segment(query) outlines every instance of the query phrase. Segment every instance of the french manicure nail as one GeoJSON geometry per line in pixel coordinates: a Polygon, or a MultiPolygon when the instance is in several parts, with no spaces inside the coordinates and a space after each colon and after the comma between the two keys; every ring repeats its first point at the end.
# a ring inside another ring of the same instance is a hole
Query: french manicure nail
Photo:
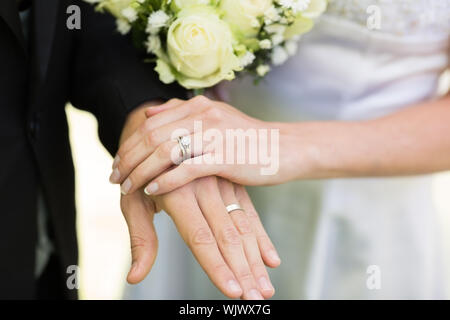
{"type": "Polygon", "coordinates": [[[270,283],[266,277],[261,277],[259,280],[259,284],[262,290],[263,289],[265,291],[272,291],[273,289],[273,288],[270,283]]]}
{"type": "Polygon", "coordinates": [[[121,193],[124,195],[126,195],[130,190],[132,186],[131,180],[130,179],[126,179],[122,185],[121,186],[121,193]]]}
{"type": "Polygon", "coordinates": [[[238,283],[234,280],[229,280],[228,282],[228,286],[231,291],[236,292],[240,292],[242,291],[241,288],[238,283]]]}
{"type": "Polygon", "coordinates": [[[263,298],[261,294],[260,294],[258,290],[254,289],[251,289],[248,293],[248,298],[251,300],[263,300],[263,298]]]}
{"type": "Polygon", "coordinates": [[[118,169],[116,168],[115,168],[112,173],[110,177],[110,182],[113,183],[118,183],[118,182],[120,179],[120,173],[118,169]]]}
{"type": "Polygon", "coordinates": [[[148,185],[144,190],[145,194],[150,195],[151,195],[157,192],[159,187],[157,183],[152,183],[148,185]]]}
{"type": "Polygon", "coordinates": [[[113,162],[112,169],[118,168],[117,167],[120,161],[120,157],[119,155],[115,155],[117,156],[115,157],[113,162]]]}

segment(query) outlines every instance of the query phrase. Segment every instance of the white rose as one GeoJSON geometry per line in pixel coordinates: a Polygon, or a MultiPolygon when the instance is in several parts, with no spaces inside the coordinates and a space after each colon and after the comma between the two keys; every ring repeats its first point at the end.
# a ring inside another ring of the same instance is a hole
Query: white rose
{"type": "Polygon", "coordinates": [[[240,61],[234,53],[233,44],[233,38],[229,26],[219,18],[215,11],[210,8],[202,6],[197,6],[184,9],[178,14],[177,20],[173,22],[169,29],[167,37],[167,48],[169,60],[175,71],[176,80],[184,87],[190,89],[205,88],[210,87],[225,79],[230,80],[234,78],[234,71],[241,71],[240,61]]]}
{"type": "Polygon", "coordinates": [[[224,14],[224,20],[228,22],[232,27],[233,30],[238,38],[247,38],[256,36],[259,30],[260,25],[258,21],[258,17],[264,17],[265,13],[273,6],[273,0],[222,0],[220,3],[220,7],[224,14]]]}
{"type": "Polygon", "coordinates": [[[318,17],[322,14],[323,14],[327,7],[327,0],[311,0],[308,7],[305,11],[302,12],[302,15],[307,18],[314,19],[318,17]]]}
{"type": "Polygon", "coordinates": [[[211,0],[173,0],[172,3],[172,8],[176,11],[178,11],[184,8],[186,8],[190,6],[201,5],[209,5],[211,2],[211,0]]]}

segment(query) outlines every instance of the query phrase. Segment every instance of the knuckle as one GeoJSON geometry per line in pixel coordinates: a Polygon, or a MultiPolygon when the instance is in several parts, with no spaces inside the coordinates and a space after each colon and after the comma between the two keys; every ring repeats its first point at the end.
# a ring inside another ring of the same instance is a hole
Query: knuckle
{"type": "Polygon", "coordinates": [[[204,112],[204,115],[205,119],[210,120],[219,120],[221,117],[221,111],[219,108],[211,107],[204,112]]]}
{"type": "Polygon", "coordinates": [[[226,225],[221,229],[220,234],[220,240],[223,245],[231,246],[241,245],[241,239],[239,234],[234,225],[226,225]]]}
{"type": "Polygon", "coordinates": [[[239,217],[236,222],[236,226],[239,231],[241,235],[247,235],[252,234],[252,229],[250,223],[246,217],[239,217]]]}
{"type": "Polygon", "coordinates": [[[249,268],[242,268],[236,272],[236,275],[239,280],[243,283],[245,282],[252,281],[253,283],[253,275],[250,270],[249,268]]]}
{"type": "Polygon", "coordinates": [[[215,243],[215,240],[213,235],[211,231],[208,227],[200,227],[195,230],[192,234],[190,241],[191,245],[197,246],[200,245],[210,245],[215,243]]]}
{"type": "Polygon", "coordinates": [[[173,98],[169,100],[168,103],[172,104],[181,102],[183,100],[181,100],[177,98],[173,98]]]}
{"type": "Polygon", "coordinates": [[[130,238],[130,243],[132,251],[134,249],[135,249],[146,246],[147,242],[143,237],[136,235],[131,235],[130,238]]]}
{"type": "Polygon", "coordinates": [[[262,260],[260,261],[255,261],[249,262],[249,266],[252,271],[253,269],[253,273],[256,274],[265,274],[266,269],[265,268],[263,264],[262,260]]]}
{"type": "Polygon", "coordinates": [[[150,131],[151,131],[152,127],[152,122],[153,124],[152,118],[148,118],[150,119],[146,119],[143,124],[141,128],[141,133],[145,134],[150,131]]]}
{"type": "Polygon", "coordinates": [[[247,216],[250,218],[259,218],[259,216],[256,210],[254,209],[249,209],[251,210],[246,210],[247,216]]]}
{"type": "Polygon", "coordinates": [[[150,130],[150,131],[146,133],[144,140],[146,147],[151,148],[156,144],[157,144],[159,133],[155,130],[150,130]]]}
{"type": "Polygon", "coordinates": [[[204,106],[208,104],[209,103],[209,99],[203,95],[198,95],[200,96],[197,96],[193,98],[193,103],[194,101],[196,105],[197,104],[201,106],[204,106]]]}
{"type": "Polygon", "coordinates": [[[131,166],[129,162],[130,162],[129,157],[126,155],[124,155],[119,163],[117,167],[118,171],[122,174],[129,171],[131,166]]]}
{"type": "Polygon", "coordinates": [[[214,265],[212,269],[215,275],[224,275],[229,273],[229,271],[227,265],[224,263],[220,263],[215,265],[214,265]]]}

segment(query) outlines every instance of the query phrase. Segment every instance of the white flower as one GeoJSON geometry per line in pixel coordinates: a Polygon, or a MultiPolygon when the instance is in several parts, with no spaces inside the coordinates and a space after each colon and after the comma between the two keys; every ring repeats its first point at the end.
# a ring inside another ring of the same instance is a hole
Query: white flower
{"type": "Polygon", "coordinates": [[[137,17],[137,13],[135,9],[131,7],[127,7],[121,11],[122,16],[126,19],[131,23],[135,21],[136,21],[137,17]]]}
{"type": "Polygon", "coordinates": [[[273,44],[273,46],[276,46],[282,43],[285,39],[284,35],[280,34],[274,34],[271,39],[271,40],[273,44]]]}
{"type": "Polygon", "coordinates": [[[116,25],[118,32],[122,34],[122,35],[126,35],[131,29],[131,26],[126,20],[122,19],[116,19],[116,25]]]}
{"type": "Polygon", "coordinates": [[[223,18],[230,26],[238,39],[253,37],[257,35],[260,27],[260,23],[257,18],[264,17],[265,12],[273,5],[273,0],[220,0],[219,7],[223,14],[223,18]]]}
{"type": "Polygon", "coordinates": [[[307,9],[301,13],[303,16],[309,18],[314,19],[320,16],[326,10],[327,6],[327,0],[311,0],[309,5],[307,9]]]}
{"type": "Polygon", "coordinates": [[[265,76],[270,70],[270,66],[266,65],[261,65],[259,66],[258,66],[256,70],[257,74],[261,77],[265,76]]]}
{"type": "Polygon", "coordinates": [[[251,64],[252,64],[256,57],[255,56],[252,52],[248,51],[241,57],[240,58],[240,64],[242,68],[243,68],[251,64]]]}
{"type": "Polygon", "coordinates": [[[278,46],[276,47],[275,47],[272,53],[272,64],[276,66],[279,65],[281,65],[286,62],[289,57],[288,53],[287,52],[283,47],[279,46],[278,46]]]}
{"type": "Polygon", "coordinates": [[[272,47],[272,43],[271,40],[267,39],[266,39],[259,41],[259,45],[260,49],[270,49],[272,47]]]}
{"type": "Polygon", "coordinates": [[[145,44],[147,48],[147,52],[156,54],[161,48],[161,41],[159,36],[155,35],[150,35],[147,40],[145,44]]]}
{"type": "Polygon", "coordinates": [[[156,64],[155,71],[158,72],[160,80],[165,84],[169,84],[175,81],[176,79],[169,64],[168,64],[164,61],[162,59],[158,59],[156,64]]]}
{"type": "Polygon", "coordinates": [[[240,60],[235,53],[233,45],[235,40],[228,24],[224,22],[213,8],[205,6],[195,6],[191,7],[187,7],[178,13],[177,18],[171,25],[168,31],[167,38],[167,44],[168,62],[175,72],[175,78],[182,86],[188,89],[206,88],[214,85],[223,80],[232,80],[235,76],[235,71],[241,71],[240,60]]]}
{"type": "Polygon", "coordinates": [[[146,32],[150,34],[155,34],[159,32],[161,28],[167,26],[167,23],[170,18],[164,11],[160,10],[154,12],[149,16],[147,24],[146,32]]]}
{"type": "Polygon", "coordinates": [[[265,31],[270,34],[284,34],[285,30],[286,30],[286,26],[279,24],[273,24],[271,25],[265,26],[265,31]]]}
{"type": "Polygon", "coordinates": [[[168,3],[169,5],[172,1],[172,8],[176,10],[174,11],[179,11],[184,8],[191,6],[202,5],[208,5],[212,2],[209,0],[172,0],[174,1],[169,0],[168,3]]]}
{"type": "Polygon", "coordinates": [[[129,7],[131,7],[135,1],[136,0],[104,0],[96,1],[90,0],[90,2],[99,2],[98,7],[100,10],[105,9],[111,13],[111,14],[117,18],[128,20],[124,16],[122,11],[129,7]]]}
{"type": "Polygon", "coordinates": [[[284,44],[285,49],[289,56],[291,56],[295,55],[298,49],[298,45],[297,41],[291,40],[287,41],[286,40],[285,46],[284,44]]]}
{"type": "Polygon", "coordinates": [[[274,7],[276,6],[271,6],[269,9],[264,12],[265,25],[266,24],[271,24],[271,23],[279,21],[281,18],[281,17],[276,8],[274,7]]]}
{"type": "Polygon", "coordinates": [[[310,4],[311,0],[278,0],[277,2],[284,8],[293,10],[295,14],[296,13],[299,12],[304,11],[307,9],[310,4]]]}

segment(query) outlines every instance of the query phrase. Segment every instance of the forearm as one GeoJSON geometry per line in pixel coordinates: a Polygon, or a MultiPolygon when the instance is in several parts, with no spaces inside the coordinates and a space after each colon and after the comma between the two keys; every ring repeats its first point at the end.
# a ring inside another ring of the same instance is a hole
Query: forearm
{"type": "Polygon", "coordinates": [[[448,96],[439,100],[419,105],[376,120],[353,122],[323,122],[288,124],[281,125],[281,141],[282,147],[290,151],[289,161],[285,165],[291,173],[291,178],[296,179],[347,177],[411,175],[435,172],[450,169],[450,99],[448,96]]]}

